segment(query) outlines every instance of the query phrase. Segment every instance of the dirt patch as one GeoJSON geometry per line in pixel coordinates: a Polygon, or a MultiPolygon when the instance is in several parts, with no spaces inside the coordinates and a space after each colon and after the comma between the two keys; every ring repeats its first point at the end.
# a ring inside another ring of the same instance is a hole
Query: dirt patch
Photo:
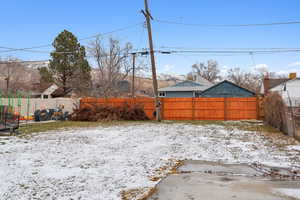
{"type": "Polygon", "coordinates": [[[156,188],[143,188],[139,189],[134,189],[123,191],[121,193],[121,199],[124,200],[133,200],[131,199],[140,200],[146,200],[156,192],[156,188]]]}
{"type": "Polygon", "coordinates": [[[168,164],[159,168],[155,170],[155,175],[149,177],[150,180],[153,181],[158,181],[167,176],[167,175],[179,173],[177,169],[183,165],[184,165],[184,161],[178,160],[174,160],[170,159],[168,164]]]}

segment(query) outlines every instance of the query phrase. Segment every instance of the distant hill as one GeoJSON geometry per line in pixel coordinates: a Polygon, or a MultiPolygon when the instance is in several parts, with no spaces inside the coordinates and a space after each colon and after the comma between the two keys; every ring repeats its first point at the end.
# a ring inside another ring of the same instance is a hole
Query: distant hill
{"type": "Polygon", "coordinates": [[[25,62],[22,64],[28,68],[36,70],[41,67],[48,67],[49,65],[49,61],[39,61],[41,62],[37,61],[39,62],[35,61],[31,61],[33,62],[27,61],[29,62],[25,62]]]}

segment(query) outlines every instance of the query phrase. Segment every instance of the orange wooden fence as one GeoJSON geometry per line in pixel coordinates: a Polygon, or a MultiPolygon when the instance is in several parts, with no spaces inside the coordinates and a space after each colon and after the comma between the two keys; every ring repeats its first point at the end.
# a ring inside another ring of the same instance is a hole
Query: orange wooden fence
{"type": "MultiPolygon", "coordinates": [[[[255,97],[250,98],[161,98],[162,112],[162,119],[167,120],[232,120],[255,119],[260,119],[259,99],[255,97]]],[[[81,106],[87,103],[91,104],[102,105],[119,106],[125,103],[130,104],[138,104],[143,105],[145,112],[149,118],[154,119],[153,113],[155,109],[154,102],[154,98],[136,98],[132,99],[128,98],[110,98],[106,99],[102,98],[85,98],[81,100],[81,106]]]]}

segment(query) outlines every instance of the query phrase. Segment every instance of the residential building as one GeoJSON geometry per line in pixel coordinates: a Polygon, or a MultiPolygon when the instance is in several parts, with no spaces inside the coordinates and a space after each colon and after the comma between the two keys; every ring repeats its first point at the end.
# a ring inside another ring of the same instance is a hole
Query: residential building
{"type": "Polygon", "coordinates": [[[253,92],[237,85],[229,81],[225,80],[203,91],[199,94],[199,97],[216,97],[214,98],[221,97],[253,97],[257,95],[253,92]]]}
{"type": "Polygon", "coordinates": [[[203,78],[198,78],[198,80],[197,81],[193,81],[187,80],[168,87],[162,88],[159,89],[159,97],[173,98],[182,97],[197,97],[198,94],[205,90],[213,85],[212,83],[208,81],[203,78]]]}

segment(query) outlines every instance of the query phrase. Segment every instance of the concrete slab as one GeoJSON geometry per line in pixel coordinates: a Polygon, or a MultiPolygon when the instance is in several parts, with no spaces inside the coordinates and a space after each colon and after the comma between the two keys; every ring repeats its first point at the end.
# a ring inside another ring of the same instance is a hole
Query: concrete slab
{"type": "Polygon", "coordinates": [[[210,175],[197,172],[186,174],[175,174],[171,175],[158,184],[157,191],[150,199],[153,200],[198,200],[202,199],[207,200],[231,200],[235,199],[244,200],[289,200],[296,199],[277,192],[277,189],[288,188],[300,189],[300,183],[291,181],[278,181],[274,182],[266,180],[261,180],[256,178],[252,178],[240,176],[232,176],[210,175]]]}
{"type": "MultiPolygon", "coordinates": [[[[170,175],[158,184],[156,193],[149,200],[231,200],[235,199],[248,200],[291,200],[300,199],[300,195],[299,196],[293,194],[300,194],[300,181],[293,181],[289,180],[279,181],[274,179],[263,177],[261,172],[248,165],[242,164],[225,164],[203,161],[186,161],[184,166],[181,167],[177,170],[182,173],[170,175]],[[279,191],[286,191],[286,190],[295,192],[290,195],[279,191]]],[[[285,174],[286,170],[282,169],[281,171],[285,174]]]]}

